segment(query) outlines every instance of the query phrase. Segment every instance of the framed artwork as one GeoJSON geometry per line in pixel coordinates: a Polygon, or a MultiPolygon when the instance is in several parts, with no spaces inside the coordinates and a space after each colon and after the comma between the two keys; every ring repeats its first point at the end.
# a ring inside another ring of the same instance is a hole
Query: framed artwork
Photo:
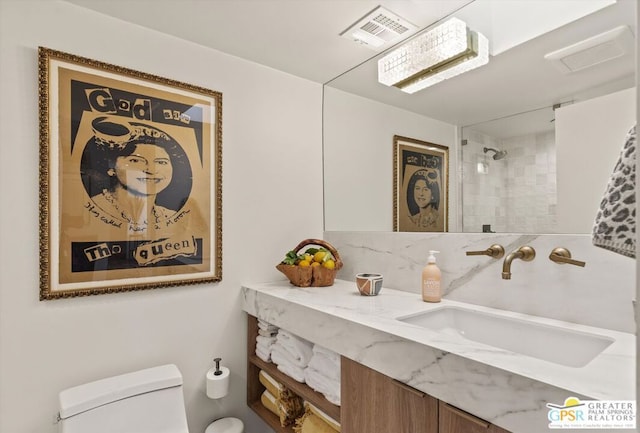
{"type": "Polygon", "coordinates": [[[448,210],[449,192],[448,187],[449,151],[447,147],[440,145],[400,136],[394,136],[393,143],[394,150],[393,220],[393,230],[404,232],[446,232],[448,228],[448,210]]]}
{"type": "Polygon", "coordinates": [[[222,93],[46,48],[39,47],[40,192],[40,300],[220,281],[222,266],[222,199],[221,195],[222,141],[222,93]]]}

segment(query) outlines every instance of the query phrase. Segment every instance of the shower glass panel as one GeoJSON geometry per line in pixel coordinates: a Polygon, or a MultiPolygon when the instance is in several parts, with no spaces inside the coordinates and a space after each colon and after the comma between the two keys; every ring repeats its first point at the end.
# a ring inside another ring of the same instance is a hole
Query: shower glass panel
{"type": "Polygon", "coordinates": [[[556,185],[556,151],[553,108],[549,107],[491,121],[462,127],[462,181],[463,232],[494,232],[557,233],[556,206],[557,202],[556,185]]]}

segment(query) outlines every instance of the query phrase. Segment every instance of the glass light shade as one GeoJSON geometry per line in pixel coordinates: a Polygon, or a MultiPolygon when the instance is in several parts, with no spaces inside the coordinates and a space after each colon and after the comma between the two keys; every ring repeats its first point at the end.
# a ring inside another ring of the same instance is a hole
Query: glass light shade
{"type": "Polygon", "coordinates": [[[408,93],[413,93],[446,79],[486,64],[489,59],[489,44],[487,38],[480,34],[469,30],[464,22],[456,18],[452,18],[438,26],[412,39],[378,61],[378,79],[381,84],[398,87],[408,93]]]}

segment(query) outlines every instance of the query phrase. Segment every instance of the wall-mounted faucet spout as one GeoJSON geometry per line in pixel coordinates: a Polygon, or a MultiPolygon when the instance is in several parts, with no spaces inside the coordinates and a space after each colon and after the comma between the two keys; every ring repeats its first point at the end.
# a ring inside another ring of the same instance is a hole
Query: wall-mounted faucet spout
{"type": "Polygon", "coordinates": [[[527,246],[521,246],[521,247],[507,255],[503,263],[502,278],[507,280],[511,279],[511,267],[512,261],[516,259],[520,259],[524,261],[532,261],[535,257],[535,251],[533,247],[527,246]]]}

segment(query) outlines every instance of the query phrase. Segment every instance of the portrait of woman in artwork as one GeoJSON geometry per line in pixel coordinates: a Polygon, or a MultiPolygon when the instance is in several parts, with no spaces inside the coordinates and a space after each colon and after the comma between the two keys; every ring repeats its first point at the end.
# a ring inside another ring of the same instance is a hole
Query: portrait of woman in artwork
{"type": "Polygon", "coordinates": [[[393,204],[393,230],[403,232],[446,232],[448,228],[448,203],[449,199],[448,182],[449,150],[446,146],[401,136],[394,136],[394,169],[393,204]]]}
{"type": "Polygon", "coordinates": [[[442,224],[441,212],[439,212],[440,204],[440,174],[438,168],[425,168],[416,171],[410,178],[406,192],[406,197],[410,221],[421,231],[437,231],[442,224]]]}
{"type": "Polygon", "coordinates": [[[187,155],[179,143],[168,134],[157,127],[144,123],[116,117],[103,116],[92,120],[92,136],[87,143],[82,156],[80,171],[83,185],[94,204],[104,213],[123,223],[130,233],[146,234],[148,230],[159,230],[168,225],[167,223],[185,204],[189,198],[192,186],[192,173],[187,155]]]}

